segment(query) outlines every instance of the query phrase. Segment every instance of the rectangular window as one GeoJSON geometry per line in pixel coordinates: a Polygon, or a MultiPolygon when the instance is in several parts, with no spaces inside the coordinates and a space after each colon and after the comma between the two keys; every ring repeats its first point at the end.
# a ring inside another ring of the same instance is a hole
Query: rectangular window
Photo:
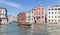
{"type": "Polygon", "coordinates": [[[37,20],[41,18],[39,17],[41,16],[37,17],[37,20]]]}
{"type": "Polygon", "coordinates": [[[56,19],[56,16],[55,17],[56,19]]]}
{"type": "Polygon", "coordinates": [[[60,12],[57,13],[60,14],[60,12]]]}
{"type": "Polygon", "coordinates": [[[60,16],[57,17],[60,18],[60,16]]]}
{"type": "Polygon", "coordinates": [[[48,20],[49,22],[51,21],[49,20],[48,20]]]}
{"type": "Polygon", "coordinates": [[[48,10],[50,10],[49,8],[48,10]]]}
{"type": "Polygon", "coordinates": [[[40,11],[40,8],[39,9],[40,11]]]}
{"type": "Polygon", "coordinates": [[[49,17],[50,19],[50,16],[49,17]]]}
{"type": "Polygon", "coordinates": [[[60,20],[57,21],[60,22],[60,20]]]}
{"type": "Polygon", "coordinates": [[[57,8],[54,9],[57,10],[57,8]]]}
{"type": "Polygon", "coordinates": [[[44,18],[44,16],[41,17],[44,18]]]}
{"type": "Polygon", "coordinates": [[[60,10],[60,8],[57,9],[60,10]]]}
{"type": "Polygon", "coordinates": [[[42,9],[44,9],[43,7],[42,9]]]}
{"type": "Polygon", "coordinates": [[[53,20],[52,21],[53,23],[53,20]]]}
{"type": "Polygon", "coordinates": [[[53,8],[52,10],[54,10],[53,8]]]}

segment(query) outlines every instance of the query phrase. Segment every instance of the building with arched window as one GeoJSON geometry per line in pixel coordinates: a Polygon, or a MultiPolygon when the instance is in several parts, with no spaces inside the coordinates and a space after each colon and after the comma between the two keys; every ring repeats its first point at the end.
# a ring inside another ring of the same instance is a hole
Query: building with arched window
{"type": "Polygon", "coordinates": [[[0,24],[7,24],[8,19],[7,18],[7,9],[2,7],[0,7],[0,24]]]}
{"type": "Polygon", "coordinates": [[[48,7],[48,10],[47,21],[48,24],[60,24],[60,5],[54,5],[50,7],[48,7]]]}

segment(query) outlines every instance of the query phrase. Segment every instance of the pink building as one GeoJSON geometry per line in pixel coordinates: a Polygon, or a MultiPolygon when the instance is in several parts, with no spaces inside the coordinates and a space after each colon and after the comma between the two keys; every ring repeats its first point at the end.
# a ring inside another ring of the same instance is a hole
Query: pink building
{"type": "Polygon", "coordinates": [[[34,13],[34,17],[35,21],[39,21],[38,20],[45,22],[45,8],[41,5],[39,6],[38,6],[32,9],[33,13],[34,13]]]}

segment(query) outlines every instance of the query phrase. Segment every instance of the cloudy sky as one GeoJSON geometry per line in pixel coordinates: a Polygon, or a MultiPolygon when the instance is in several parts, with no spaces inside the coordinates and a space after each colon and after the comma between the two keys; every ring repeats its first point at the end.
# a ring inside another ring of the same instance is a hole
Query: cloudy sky
{"type": "Polygon", "coordinates": [[[22,12],[25,11],[23,12],[31,10],[32,8],[41,4],[47,9],[47,7],[52,6],[50,5],[60,4],[60,0],[0,0],[0,6],[5,7],[8,11],[8,15],[18,16],[16,15],[20,12],[22,12]]]}

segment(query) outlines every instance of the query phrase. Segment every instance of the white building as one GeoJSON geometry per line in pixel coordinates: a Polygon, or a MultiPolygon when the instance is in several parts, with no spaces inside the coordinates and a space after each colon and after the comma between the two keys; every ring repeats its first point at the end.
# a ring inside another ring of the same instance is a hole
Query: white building
{"type": "Polygon", "coordinates": [[[27,13],[26,11],[26,22],[30,23],[34,23],[33,12],[32,11],[28,11],[27,13]]]}
{"type": "Polygon", "coordinates": [[[7,17],[7,9],[6,8],[0,7],[0,24],[7,24],[7,20],[8,22],[7,17]]]}
{"type": "Polygon", "coordinates": [[[60,5],[55,5],[48,8],[48,10],[47,21],[48,24],[57,24],[58,23],[59,25],[60,21],[60,5]]]}

